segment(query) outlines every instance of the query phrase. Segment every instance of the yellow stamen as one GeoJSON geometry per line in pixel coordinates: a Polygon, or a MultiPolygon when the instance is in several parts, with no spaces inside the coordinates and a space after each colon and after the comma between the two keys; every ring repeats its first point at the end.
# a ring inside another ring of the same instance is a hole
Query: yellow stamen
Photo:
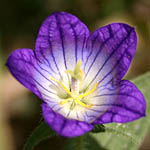
{"type": "Polygon", "coordinates": [[[82,106],[88,108],[90,108],[94,105],[92,104],[89,105],[82,102],[77,98],[73,99],[75,100],[75,102],[82,106]]]}
{"type": "Polygon", "coordinates": [[[73,100],[73,98],[70,98],[66,99],[63,101],[59,103],[62,105],[68,102],[69,101],[73,100]]]}
{"type": "Polygon", "coordinates": [[[75,98],[69,98],[59,103],[62,105],[68,102],[69,101],[73,100],[74,99],[76,103],[82,106],[88,108],[90,108],[94,105],[92,104],[88,105],[80,101],[79,99],[75,98]]]}
{"type": "Polygon", "coordinates": [[[67,89],[63,83],[58,80],[54,79],[56,78],[50,77],[50,79],[60,84],[66,92],[67,93],[72,97],[72,96],[71,92],[67,89]]]}
{"type": "Polygon", "coordinates": [[[87,96],[94,92],[96,89],[98,85],[98,83],[95,84],[95,85],[90,91],[80,95],[76,98],[78,98],[82,99],[82,98],[87,96]]]}

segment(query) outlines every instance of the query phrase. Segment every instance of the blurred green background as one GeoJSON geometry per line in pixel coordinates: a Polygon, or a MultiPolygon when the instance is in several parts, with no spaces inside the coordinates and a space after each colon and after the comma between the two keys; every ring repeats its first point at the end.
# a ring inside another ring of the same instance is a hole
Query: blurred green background
{"type": "MultiPolygon", "coordinates": [[[[17,150],[21,149],[25,141],[32,131],[39,123],[42,120],[40,106],[40,100],[30,92],[27,90],[12,77],[5,66],[5,63],[8,56],[14,49],[21,48],[29,48],[34,49],[34,45],[36,37],[42,21],[54,11],[66,11],[71,13],[75,15],[81,19],[89,28],[91,32],[100,27],[109,23],[116,22],[122,22],[127,23],[135,27],[138,34],[138,45],[137,52],[135,56],[130,69],[125,77],[127,79],[131,79],[150,70],[150,0],[1,0],[0,3],[0,150],[17,150]]],[[[49,149],[49,145],[53,143],[54,148],[59,150],[61,146],[61,140],[57,138],[60,144],[55,144],[56,139],[52,139],[47,142],[48,143],[44,142],[40,144],[43,150],[49,149]]],[[[144,144],[139,148],[143,150],[149,148],[150,150],[150,145],[148,145],[148,141],[145,140],[144,144]]],[[[38,146],[36,150],[40,150],[40,146],[38,146]]]]}

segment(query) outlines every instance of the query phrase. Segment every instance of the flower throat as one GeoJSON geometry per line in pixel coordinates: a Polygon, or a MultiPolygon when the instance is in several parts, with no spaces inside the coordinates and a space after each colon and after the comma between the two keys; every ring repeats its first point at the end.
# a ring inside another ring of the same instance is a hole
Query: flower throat
{"type": "Polygon", "coordinates": [[[88,108],[90,108],[94,105],[92,104],[87,104],[82,101],[83,98],[89,95],[95,91],[97,89],[98,83],[95,84],[93,88],[89,91],[81,94],[79,93],[81,85],[81,83],[83,79],[83,71],[81,69],[82,62],[83,61],[79,60],[76,65],[74,71],[70,70],[66,70],[66,73],[70,75],[71,77],[71,87],[70,85],[71,91],[69,90],[68,89],[62,82],[52,77],[49,78],[54,81],[64,89],[67,94],[68,94],[69,98],[66,99],[60,102],[60,105],[62,105],[70,101],[74,102],[73,103],[73,105],[78,104],[82,106],[88,108]]]}

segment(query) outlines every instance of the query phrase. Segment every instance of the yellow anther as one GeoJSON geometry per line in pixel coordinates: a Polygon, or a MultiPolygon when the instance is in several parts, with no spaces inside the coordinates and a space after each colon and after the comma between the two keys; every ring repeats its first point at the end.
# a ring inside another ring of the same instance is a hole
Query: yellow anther
{"type": "Polygon", "coordinates": [[[83,72],[80,68],[80,75],[83,80],[83,72]]]}
{"type": "Polygon", "coordinates": [[[98,84],[97,82],[95,85],[90,91],[80,95],[76,98],[78,98],[82,99],[82,98],[87,96],[94,92],[97,88],[98,84]]]}
{"type": "Polygon", "coordinates": [[[77,75],[78,75],[81,69],[80,70],[82,63],[82,62],[83,61],[79,60],[76,65],[74,70],[74,74],[77,75]]]}
{"type": "Polygon", "coordinates": [[[54,79],[56,78],[50,77],[50,79],[60,84],[62,87],[66,92],[67,93],[72,97],[72,96],[71,92],[67,89],[63,83],[58,80],[54,79]]]}
{"type": "Polygon", "coordinates": [[[70,70],[66,70],[66,73],[71,75],[71,77],[76,79],[80,81],[83,79],[83,71],[79,68],[81,68],[82,62],[83,61],[79,60],[76,65],[74,71],[70,70]]]}
{"type": "Polygon", "coordinates": [[[60,102],[61,106],[62,105],[68,102],[69,101],[73,100],[73,98],[67,98],[69,99],[65,99],[65,100],[60,102]]]}

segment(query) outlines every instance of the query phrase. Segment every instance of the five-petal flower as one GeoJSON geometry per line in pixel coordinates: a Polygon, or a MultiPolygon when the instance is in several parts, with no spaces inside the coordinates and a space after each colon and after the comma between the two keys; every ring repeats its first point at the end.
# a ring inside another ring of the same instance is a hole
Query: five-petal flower
{"type": "Polygon", "coordinates": [[[90,35],[88,28],[76,17],[68,13],[62,12],[58,13],[54,13],[44,21],[41,27],[36,41],[35,50],[27,49],[19,49],[14,51],[9,57],[7,61],[7,65],[13,76],[27,88],[43,100],[42,109],[43,116],[45,120],[50,126],[53,129],[60,135],[70,137],[79,136],[91,130],[95,124],[101,124],[113,122],[122,123],[129,122],[139,118],[145,116],[145,110],[146,106],[144,98],[141,92],[137,89],[135,85],[126,80],[121,80],[127,71],[136,50],[137,40],[136,34],[134,28],[122,23],[116,23],[110,24],[98,29],[90,35]]]}

